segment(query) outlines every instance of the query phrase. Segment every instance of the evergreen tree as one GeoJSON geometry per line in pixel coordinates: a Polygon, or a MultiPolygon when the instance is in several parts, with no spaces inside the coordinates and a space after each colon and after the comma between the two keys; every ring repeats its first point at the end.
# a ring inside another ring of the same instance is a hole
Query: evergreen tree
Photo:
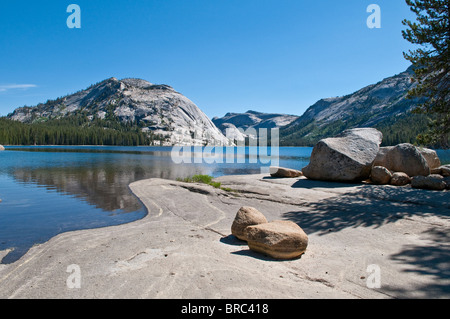
{"type": "Polygon", "coordinates": [[[90,122],[89,119],[82,114],[78,114],[58,119],[54,119],[32,123],[24,123],[10,120],[6,118],[0,118],[0,144],[9,145],[109,145],[126,146],[149,145],[151,144],[153,137],[146,133],[142,132],[140,128],[133,124],[120,123],[119,121],[112,122],[101,120],[90,122]]]}
{"type": "Polygon", "coordinates": [[[422,47],[404,54],[405,58],[411,62],[415,68],[415,76],[418,82],[417,86],[409,92],[409,97],[427,97],[426,101],[420,105],[415,111],[417,113],[436,115],[430,127],[429,133],[418,136],[419,142],[426,144],[439,144],[443,147],[449,147],[450,122],[450,58],[449,45],[450,39],[449,8],[449,0],[405,0],[412,12],[416,14],[417,22],[412,22],[405,19],[403,23],[409,29],[402,31],[403,38],[412,43],[420,45],[422,47]]]}

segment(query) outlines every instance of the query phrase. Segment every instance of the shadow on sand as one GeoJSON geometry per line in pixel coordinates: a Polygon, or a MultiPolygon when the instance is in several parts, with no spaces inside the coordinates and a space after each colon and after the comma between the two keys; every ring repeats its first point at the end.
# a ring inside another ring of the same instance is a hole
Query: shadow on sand
{"type": "MultiPolygon", "coordinates": [[[[233,252],[230,254],[250,257],[265,261],[270,261],[279,262],[286,261],[284,260],[276,259],[271,257],[264,254],[253,251],[248,248],[247,242],[239,239],[233,235],[229,235],[220,239],[220,242],[230,245],[237,246],[245,247],[248,249],[244,249],[237,251],[233,252]]],[[[301,255],[300,257],[296,258],[297,259],[301,259],[301,255]]],[[[291,259],[291,260],[295,260],[295,259],[291,259]]]]}

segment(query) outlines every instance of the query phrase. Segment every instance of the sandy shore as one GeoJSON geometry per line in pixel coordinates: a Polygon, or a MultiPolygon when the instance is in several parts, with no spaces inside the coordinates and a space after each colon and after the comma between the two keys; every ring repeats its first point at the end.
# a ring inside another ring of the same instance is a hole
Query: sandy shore
{"type": "Polygon", "coordinates": [[[148,215],[141,220],[124,225],[65,233],[57,236],[44,244],[35,246],[16,263],[0,266],[0,298],[257,298],[450,298],[450,193],[416,190],[406,187],[340,184],[311,181],[304,178],[276,179],[261,175],[223,176],[217,180],[224,185],[240,192],[228,192],[204,185],[184,183],[159,179],[144,180],[131,184],[130,188],[148,209],[148,215]],[[288,261],[277,261],[249,250],[247,245],[231,236],[230,226],[240,206],[252,206],[264,213],[269,220],[282,219],[291,220],[299,224],[309,236],[309,245],[305,254],[299,259],[288,261]],[[379,275],[380,288],[369,288],[370,284],[375,274],[379,275]],[[79,288],[69,288],[74,274],[79,275],[79,288]],[[376,265],[381,272],[376,273],[369,265],[376,265]],[[76,265],[79,272],[74,272],[70,265],[76,265]]]}

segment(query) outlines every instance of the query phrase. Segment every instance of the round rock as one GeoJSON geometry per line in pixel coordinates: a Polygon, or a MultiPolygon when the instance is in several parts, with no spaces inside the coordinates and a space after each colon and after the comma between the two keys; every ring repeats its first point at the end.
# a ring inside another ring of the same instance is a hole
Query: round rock
{"type": "Polygon", "coordinates": [[[407,143],[399,144],[393,147],[383,149],[383,151],[378,154],[374,162],[374,166],[382,166],[394,172],[403,172],[410,176],[426,176],[430,174],[430,170],[427,161],[418,148],[411,144],[407,143]]]}
{"type": "Polygon", "coordinates": [[[371,171],[371,174],[370,179],[374,184],[383,185],[389,184],[390,181],[392,177],[392,173],[386,168],[381,166],[374,166],[371,171]]]}
{"type": "Polygon", "coordinates": [[[251,250],[265,254],[276,259],[293,259],[302,255],[306,250],[308,243],[308,237],[304,231],[295,223],[290,221],[273,221],[273,222],[252,226],[246,228],[247,239],[248,245],[251,250]]]}
{"type": "Polygon", "coordinates": [[[237,213],[231,228],[231,231],[233,235],[242,240],[247,241],[245,230],[248,226],[256,225],[266,223],[268,222],[265,216],[255,208],[249,207],[243,206],[245,207],[241,207],[237,213]]]}
{"type": "Polygon", "coordinates": [[[403,186],[407,185],[411,183],[411,179],[406,173],[400,172],[396,172],[392,174],[392,178],[391,179],[390,184],[396,186],[403,186]]]}

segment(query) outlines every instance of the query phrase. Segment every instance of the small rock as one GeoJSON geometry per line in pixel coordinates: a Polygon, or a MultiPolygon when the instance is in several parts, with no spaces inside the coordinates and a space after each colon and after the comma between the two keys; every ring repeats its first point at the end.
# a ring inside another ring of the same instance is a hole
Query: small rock
{"type": "Polygon", "coordinates": [[[270,167],[270,174],[272,177],[283,178],[290,178],[299,177],[303,175],[301,171],[296,170],[287,168],[279,167],[270,167]]]}
{"type": "Polygon", "coordinates": [[[241,207],[237,213],[231,228],[231,231],[233,235],[242,240],[247,241],[245,230],[248,226],[251,226],[266,223],[268,222],[265,216],[260,212],[256,209],[252,207],[241,207]]]}
{"type": "Polygon", "coordinates": [[[438,168],[434,168],[430,169],[430,174],[437,174],[441,175],[442,173],[441,169],[439,166],[438,168]]]}
{"type": "Polygon", "coordinates": [[[392,173],[386,168],[381,166],[374,166],[371,171],[371,174],[370,179],[374,184],[383,185],[389,184],[390,181],[392,177],[392,173]]]}
{"type": "Polygon", "coordinates": [[[411,186],[414,188],[433,190],[443,190],[447,187],[446,183],[441,175],[433,174],[434,175],[424,176],[416,176],[412,178],[411,182],[411,186]]]}
{"type": "Polygon", "coordinates": [[[450,176],[450,165],[444,165],[439,167],[440,169],[440,174],[445,177],[446,177],[450,176]]]}
{"type": "Polygon", "coordinates": [[[400,172],[394,172],[391,179],[390,184],[396,186],[404,186],[411,183],[411,179],[406,173],[400,172]]]}
{"type": "Polygon", "coordinates": [[[272,222],[246,227],[246,234],[249,248],[254,251],[262,253],[277,259],[293,259],[298,257],[304,253],[308,244],[308,237],[304,231],[295,223],[290,221],[274,221],[272,222]]]}
{"type": "Polygon", "coordinates": [[[446,189],[449,190],[450,190],[450,176],[446,177],[443,178],[445,179],[443,179],[446,184],[446,189]]]}

